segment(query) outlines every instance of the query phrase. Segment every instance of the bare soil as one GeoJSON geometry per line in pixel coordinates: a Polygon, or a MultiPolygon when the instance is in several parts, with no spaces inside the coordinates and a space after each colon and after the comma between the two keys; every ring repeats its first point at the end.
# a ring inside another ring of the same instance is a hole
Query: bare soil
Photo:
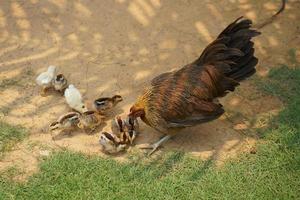
{"type": "MultiPolygon", "coordinates": [[[[196,0],[181,1],[141,0],[82,1],[50,0],[40,1],[36,0],[20,1],[7,0],[1,3],[0,12],[0,92],[1,96],[0,107],[0,115],[2,119],[12,124],[22,125],[31,131],[29,138],[20,144],[0,161],[0,171],[15,165],[24,172],[21,179],[36,171],[39,160],[57,149],[64,148],[89,154],[97,154],[105,156],[100,150],[98,143],[99,132],[91,136],[79,131],[75,132],[70,136],[53,141],[47,129],[50,122],[69,110],[62,96],[52,93],[45,97],[41,97],[34,81],[36,76],[50,65],[57,65],[61,73],[65,74],[69,81],[80,89],[86,101],[90,102],[99,96],[123,95],[124,101],[120,103],[111,116],[118,114],[125,115],[137,97],[149,83],[152,78],[161,73],[178,68],[194,60],[208,43],[212,41],[227,24],[240,16],[245,16],[257,23],[271,16],[280,6],[280,1],[232,0],[223,1],[211,0],[200,1],[196,0]]],[[[222,99],[227,113],[221,118],[212,122],[184,130],[166,144],[162,150],[179,149],[203,159],[212,157],[221,162],[243,151],[250,152],[255,142],[256,130],[267,125],[270,118],[282,108],[282,103],[276,98],[262,94],[254,87],[255,77],[242,83],[238,90],[222,99]]],[[[300,41],[299,13],[300,2],[291,0],[287,5],[286,10],[271,24],[262,29],[262,35],[255,40],[259,62],[257,69],[256,78],[263,79],[271,68],[283,63],[289,63],[288,54],[289,49],[296,49],[296,55],[300,57],[299,45],[300,41]]],[[[138,149],[139,146],[156,141],[161,135],[142,123],[141,134],[136,141],[136,146],[129,149],[129,153],[138,149]]],[[[114,157],[120,160],[126,159],[126,153],[114,157]]],[[[109,131],[109,119],[102,129],[109,131]]]]}

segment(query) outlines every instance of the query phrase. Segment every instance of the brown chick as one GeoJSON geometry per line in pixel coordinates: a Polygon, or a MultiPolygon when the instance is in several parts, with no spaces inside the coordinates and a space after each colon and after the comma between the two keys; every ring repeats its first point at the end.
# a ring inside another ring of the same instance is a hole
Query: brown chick
{"type": "Polygon", "coordinates": [[[120,102],[124,100],[123,99],[120,95],[116,95],[112,97],[105,97],[99,98],[94,101],[94,106],[97,111],[102,114],[107,114],[107,112],[108,112],[120,102]]]}
{"type": "Polygon", "coordinates": [[[76,129],[77,126],[79,122],[79,113],[75,112],[70,112],[61,116],[60,116],[58,120],[54,122],[49,125],[49,130],[51,131],[58,130],[62,132],[70,133],[72,130],[76,129]]]}
{"type": "Polygon", "coordinates": [[[134,139],[135,140],[138,130],[138,124],[137,120],[133,121],[128,119],[124,120],[119,116],[116,116],[111,122],[111,129],[112,133],[118,137],[122,143],[127,144],[133,144],[134,139]]]}
{"type": "Polygon", "coordinates": [[[111,122],[111,128],[112,134],[116,136],[119,140],[125,144],[127,144],[129,141],[129,136],[125,125],[125,121],[119,116],[116,116],[111,122]]]}
{"type": "Polygon", "coordinates": [[[261,33],[251,29],[251,20],[240,17],[224,29],[217,38],[217,39],[206,47],[198,59],[178,70],[162,74],[153,79],[150,85],[130,109],[129,117],[135,119],[139,117],[148,125],[165,135],[162,139],[146,148],[152,149],[149,154],[153,153],[160,145],[169,139],[182,128],[188,127],[214,120],[220,117],[224,112],[223,106],[218,102],[218,98],[225,96],[230,91],[234,91],[235,87],[239,85],[239,82],[249,77],[255,73],[255,67],[258,61],[254,54],[254,43],[250,40],[261,33]]]}
{"type": "Polygon", "coordinates": [[[88,111],[83,113],[79,116],[79,120],[78,127],[88,133],[92,133],[97,127],[98,126],[103,122],[104,116],[103,116],[98,113],[94,111],[88,111]]]}
{"type": "Polygon", "coordinates": [[[137,119],[134,119],[130,117],[127,117],[125,121],[125,125],[127,132],[127,136],[130,143],[130,144],[134,144],[133,143],[139,133],[139,124],[137,119]]]}
{"type": "Polygon", "coordinates": [[[111,125],[111,130],[113,134],[120,138],[122,133],[125,132],[125,123],[123,119],[119,116],[116,116],[113,120],[112,118],[111,125]]]}

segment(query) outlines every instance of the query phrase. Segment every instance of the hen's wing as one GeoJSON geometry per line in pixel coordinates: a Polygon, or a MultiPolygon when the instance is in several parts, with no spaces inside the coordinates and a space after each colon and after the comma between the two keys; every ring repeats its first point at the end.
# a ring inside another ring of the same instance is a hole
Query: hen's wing
{"type": "Polygon", "coordinates": [[[238,83],[231,80],[222,80],[224,79],[214,66],[204,66],[188,65],[176,72],[168,75],[168,78],[164,78],[159,81],[153,82],[151,92],[150,108],[155,108],[165,123],[159,123],[164,124],[165,128],[176,127],[182,127],[191,126],[200,123],[210,121],[217,118],[222,115],[224,111],[221,104],[214,103],[214,97],[225,92],[225,87],[229,86],[233,87],[238,83]],[[224,86],[220,83],[226,84],[224,86]]]}
{"type": "Polygon", "coordinates": [[[171,72],[168,72],[161,74],[151,80],[151,85],[153,86],[158,84],[167,79],[171,77],[173,73],[171,72]]]}
{"type": "Polygon", "coordinates": [[[194,110],[187,110],[180,115],[185,114],[181,117],[178,117],[167,119],[167,124],[168,128],[178,128],[192,126],[202,123],[214,120],[221,116],[224,112],[224,111],[221,104],[216,104],[212,102],[206,101],[202,101],[192,106],[194,110]]]}

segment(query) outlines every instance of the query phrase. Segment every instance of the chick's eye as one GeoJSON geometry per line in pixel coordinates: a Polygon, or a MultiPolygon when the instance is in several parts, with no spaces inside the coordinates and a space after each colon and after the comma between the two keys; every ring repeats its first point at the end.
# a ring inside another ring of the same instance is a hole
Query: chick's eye
{"type": "Polygon", "coordinates": [[[82,108],[85,108],[85,106],[82,106],[82,108]]]}

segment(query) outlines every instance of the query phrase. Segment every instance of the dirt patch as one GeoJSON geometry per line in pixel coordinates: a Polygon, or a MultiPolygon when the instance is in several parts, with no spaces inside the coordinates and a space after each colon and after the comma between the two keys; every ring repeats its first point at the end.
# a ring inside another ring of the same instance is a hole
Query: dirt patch
{"type": "MultiPolygon", "coordinates": [[[[253,19],[255,23],[272,15],[280,5],[280,2],[239,0],[217,1],[163,1],[157,0],[73,1],[8,1],[2,3],[0,10],[0,63],[1,93],[0,110],[2,118],[9,123],[22,125],[30,130],[31,136],[14,151],[10,153],[0,162],[1,170],[16,163],[30,174],[37,169],[37,163],[41,156],[42,146],[52,149],[63,147],[85,153],[102,155],[98,143],[98,134],[92,135],[77,132],[69,137],[64,137],[54,142],[46,131],[49,123],[68,110],[63,97],[53,94],[43,98],[39,96],[34,81],[36,75],[50,65],[58,65],[60,72],[66,75],[69,81],[79,88],[86,100],[92,100],[100,96],[122,95],[124,100],[111,115],[126,113],[137,97],[152,78],[161,73],[177,68],[194,60],[202,50],[229,22],[242,15],[253,19]],[[24,144],[37,143],[37,147],[32,149],[24,144]]],[[[282,104],[275,98],[263,95],[253,87],[253,80],[247,80],[235,93],[228,95],[222,101],[228,113],[219,120],[184,130],[165,145],[163,149],[180,149],[202,158],[214,157],[219,160],[223,160],[242,151],[249,151],[254,144],[256,128],[266,125],[270,117],[278,112],[282,104]]],[[[298,47],[300,43],[298,22],[300,5],[299,1],[289,1],[284,13],[262,30],[263,34],[256,39],[257,55],[259,59],[257,78],[263,78],[271,68],[281,63],[288,63],[288,51],[293,48],[300,55],[298,47]]],[[[142,135],[136,140],[137,146],[157,140],[161,136],[142,123],[142,135]]],[[[117,156],[121,161],[127,154],[117,156]]],[[[107,124],[102,130],[110,130],[107,124]]]]}
{"type": "Polygon", "coordinates": [[[11,178],[16,181],[22,181],[26,180],[28,176],[32,175],[33,173],[37,172],[38,168],[39,155],[37,150],[29,149],[27,145],[24,142],[23,144],[19,144],[17,147],[1,160],[0,165],[0,170],[1,172],[6,171],[12,168],[16,169],[17,171],[11,178]]]}

